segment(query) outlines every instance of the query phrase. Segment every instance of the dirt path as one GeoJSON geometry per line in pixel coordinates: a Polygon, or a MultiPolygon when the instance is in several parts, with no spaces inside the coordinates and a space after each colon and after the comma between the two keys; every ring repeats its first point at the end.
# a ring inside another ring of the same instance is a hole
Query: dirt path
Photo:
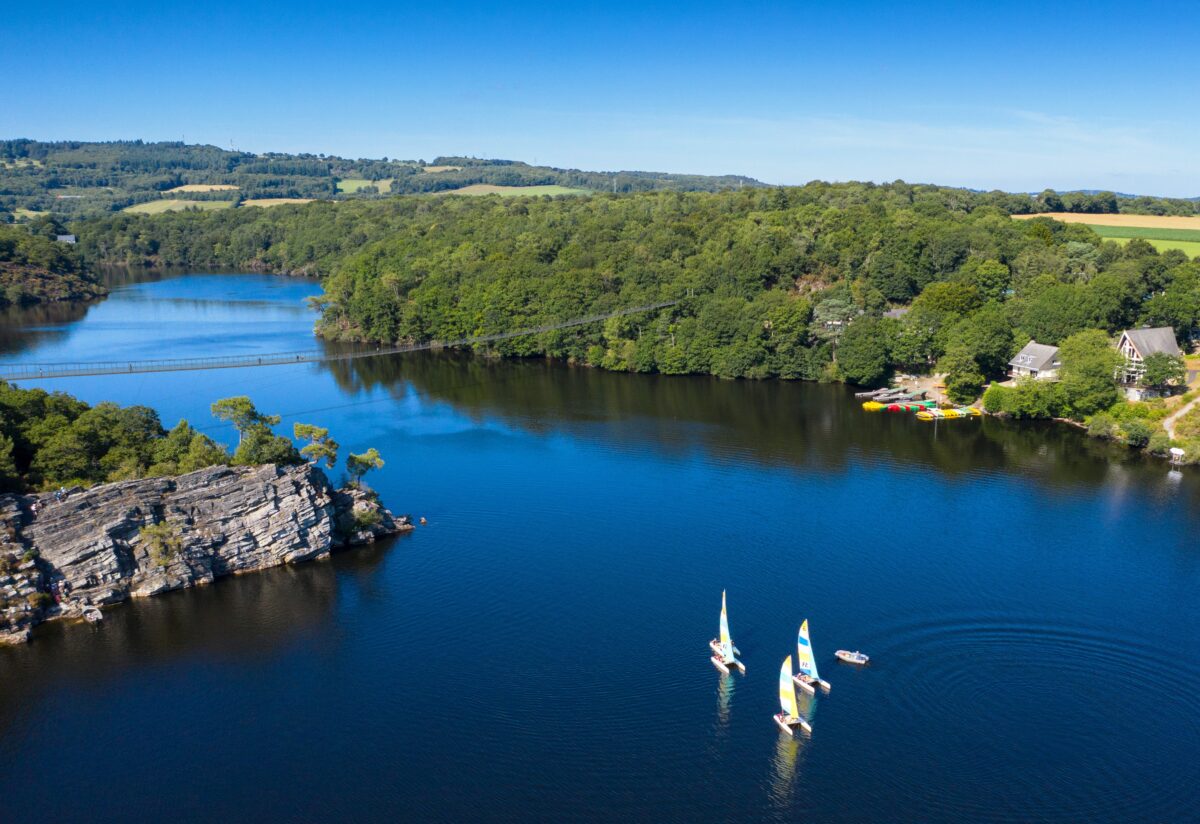
{"type": "Polygon", "coordinates": [[[1175,425],[1178,419],[1194,408],[1200,401],[1200,397],[1197,397],[1185,404],[1162,421],[1163,425],[1171,439],[1175,439],[1175,425]]]}

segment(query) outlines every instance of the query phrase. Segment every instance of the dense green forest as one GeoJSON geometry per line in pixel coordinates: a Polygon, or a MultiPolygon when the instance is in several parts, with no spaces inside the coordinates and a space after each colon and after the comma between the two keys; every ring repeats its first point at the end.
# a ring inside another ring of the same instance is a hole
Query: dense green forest
{"type": "Polygon", "coordinates": [[[107,291],[94,277],[86,273],[73,246],[55,240],[56,234],[65,230],[53,220],[41,219],[33,227],[0,226],[0,307],[66,300],[84,300],[101,296],[107,291]]]}
{"type": "MultiPolygon", "coordinates": [[[[0,493],[42,490],[142,478],[182,474],[215,465],[299,464],[307,460],[331,469],[337,464],[339,447],[324,428],[299,422],[293,425],[293,436],[303,445],[298,450],[292,439],[275,433],[280,417],[259,412],[247,396],[225,398],[211,405],[213,416],[235,427],[240,441],[232,452],[195,429],[184,419],[167,432],[156,411],[144,406],[121,407],[110,401],[91,406],[65,393],[21,388],[0,381],[0,493]]],[[[373,448],[360,455],[351,454],[346,461],[347,473],[356,484],[365,472],[383,465],[378,453],[373,448]]]]}
{"type": "Polygon", "coordinates": [[[584,189],[623,192],[659,190],[713,191],[763,184],[743,176],[711,176],[641,172],[590,172],[530,165],[516,161],[450,157],[437,158],[431,163],[390,159],[349,159],[325,155],[271,153],[262,155],[178,142],[148,143],[137,141],[92,143],[76,141],[43,142],[21,139],[0,141],[0,221],[28,217],[31,212],[51,212],[71,217],[92,216],[167,197],[199,201],[226,201],[233,205],[250,198],[372,199],[388,195],[443,192],[474,184],[512,186],[557,185],[584,189]],[[188,185],[227,186],[237,189],[178,193],[168,191],[188,185]]]}
{"type": "MultiPolygon", "coordinates": [[[[817,183],[798,188],[718,193],[662,193],[576,198],[395,199],[378,203],[323,204],[241,212],[105,218],[81,227],[83,250],[98,259],[313,272],[325,276],[319,332],[331,338],[373,341],[445,340],[494,333],[659,301],[678,300],[672,308],[493,344],[499,354],[555,356],[608,369],[750,378],[779,377],[878,383],[891,371],[944,372],[951,395],[970,400],[987,380],[1003,375],[1009,357],[1030,338],[1056,345],[1094,329],[1103,337],[1142,323],[1169,325],[1186,341],[1200,323],[1200,267],[1178,251],[1159,253],[1146,242],[1108,243],[1086,227],[1043,219],[1012,221],[1025,196],[923,186],[817,183]]],[[[1044,408],[1045,414],[1088,416],[1117,399],[1110,379],[1104,387],[1089,386],[1044,408]]],[[[1065,348],[1091,359],[1096,338],[1087,336],[1065,348]]]]}

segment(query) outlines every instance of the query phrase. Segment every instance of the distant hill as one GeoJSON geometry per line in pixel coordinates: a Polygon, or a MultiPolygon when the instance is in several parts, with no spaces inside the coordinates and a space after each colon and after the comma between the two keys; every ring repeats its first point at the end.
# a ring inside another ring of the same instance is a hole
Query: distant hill
{"type": "Polygon", "coordinates": [[[17,139],[0,141],[0,220],[30,218],[47,211],[70,218],[100,215],[161,200],[139,211],[161,211],[173,208],[236,206],[245,200],[312,199],[369,199],[394,195],[445,192],[469,186],[527,187],[533,186],[622,193],[654,190],[715,191],[766,185],[752,178],[732,175],[710,176],[637,171],[597,172],[529,165],[519,161],[440,156],[428,164],[420,160],[350,159],[327,155],[241,152],[179,142],[148,143],[141,141],[88,142],[72,141],[45,142],[17,139]]]}

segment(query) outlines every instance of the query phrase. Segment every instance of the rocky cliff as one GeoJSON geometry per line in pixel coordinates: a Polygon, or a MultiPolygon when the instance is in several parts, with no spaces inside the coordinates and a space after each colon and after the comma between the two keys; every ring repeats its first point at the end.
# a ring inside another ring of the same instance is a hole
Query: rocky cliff
{"type": "Polygon", "coordinates": [[[50,618],[81,615],[84,608],[211,582],[218,577],[327,556],[334,546],[372,542],[378,537],[413,529],[406,518],[396,518],[360,489],[334,490],[320,470],[310,466],[266,467],[213,467],[178,477],[135,480],[70,491],[61,502],[55,495],[0,495],[0,642],[27,641],[31,626],[50,618]]]}

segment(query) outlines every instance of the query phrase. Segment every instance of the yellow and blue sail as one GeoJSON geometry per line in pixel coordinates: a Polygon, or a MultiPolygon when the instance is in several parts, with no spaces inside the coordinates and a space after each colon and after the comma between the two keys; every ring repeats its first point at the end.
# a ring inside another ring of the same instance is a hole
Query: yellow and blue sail
{"type": "Polygon", "coordinates": [[[814,679],[819,678],[809,634],[807,618],[800,627],[797,644],[797,671],[814,679]]]}
{"type": "Polygon", "coordinates": [[[792,679],[792,658],[790,654],[784,661],[780,672],[779,691],[780,702],[783,713],[789,717],[799,717],[794,683],[792,679]]]}
{"type": "Polygon", "coordinates": [[[720,616],[720,632],[719,636],[721,648],[721,653],[725,662],[729,662],[733,660],[734,655],[733,650],[733,646],[729,629],[726,607],[726,594],[723,590],[722,597],[722,606],[720,616]]]}

